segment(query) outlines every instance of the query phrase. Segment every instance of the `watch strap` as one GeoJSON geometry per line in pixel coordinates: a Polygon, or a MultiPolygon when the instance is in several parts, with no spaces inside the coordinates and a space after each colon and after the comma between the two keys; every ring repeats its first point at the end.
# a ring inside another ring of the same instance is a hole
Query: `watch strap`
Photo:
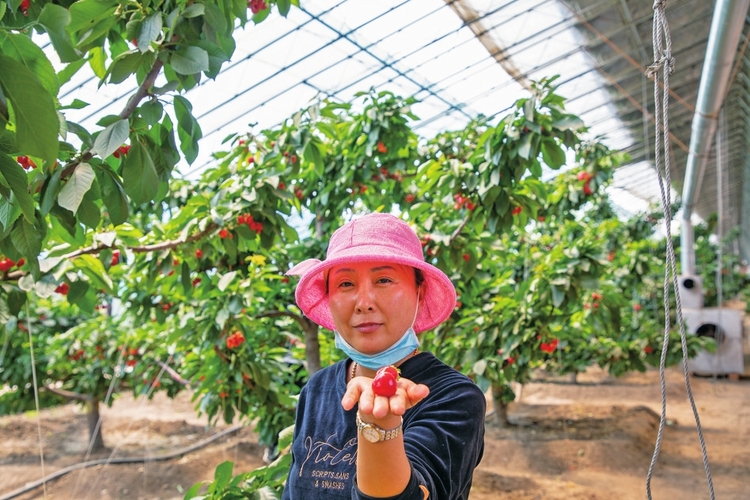
{"type": "Polygon", "coordinates": [[[360,417],[359,412],[356,413],[356,424],[359,434],[364,429],[369,427],[376,430],[380,435],[380,439],[376,442],[391,440],[401,435],[403,426],[403,417],[401,417],[401,421],[397,427],[390,429],[384,429],[376,425],[377,424],[363,422],[360,417]]]}

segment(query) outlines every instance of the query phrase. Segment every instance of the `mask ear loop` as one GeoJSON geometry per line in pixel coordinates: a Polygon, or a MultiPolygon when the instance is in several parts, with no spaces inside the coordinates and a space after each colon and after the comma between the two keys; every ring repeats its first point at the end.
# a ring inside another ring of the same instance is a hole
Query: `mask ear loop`
{"type": "Polygon", "coordinates": [[[420,302],[419,303],[420,297],[420,289],[418,289],[417,293],[417,297],[416,308],[412,322],[410,328],[413,329],[416,321],[417,315],[418,315],[420,302]]]}

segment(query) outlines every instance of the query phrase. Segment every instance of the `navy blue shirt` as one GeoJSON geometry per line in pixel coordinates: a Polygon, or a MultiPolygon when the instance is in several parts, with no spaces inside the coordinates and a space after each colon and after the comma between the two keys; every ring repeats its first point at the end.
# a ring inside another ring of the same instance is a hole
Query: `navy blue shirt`
{"type": "MultiPolygon", "coordinates": [[[[391,500],[411,500],[424,498],[419,485],[424,485],[430,493],[429,500],[468,500],[474,470],[481,460],[484,447],[484,423],[486,403],[483,393],[469,378],[443,363],[430,353],[421,353],[400,365],[402,377],[429,386],[430,395],[405,413],[403,424],[405,450],[412,467],[411,481],[403,493],[391,500]]],[[[356,407],[346,412],[340,402],[345,393],[348,359],[323,369],[313,375],[301,392],[297,409],[292,450],[292,464],[282,500],[351,499],[370,499],[356,488],[356,463],[358,434],[355,423],[356,407]]]]}

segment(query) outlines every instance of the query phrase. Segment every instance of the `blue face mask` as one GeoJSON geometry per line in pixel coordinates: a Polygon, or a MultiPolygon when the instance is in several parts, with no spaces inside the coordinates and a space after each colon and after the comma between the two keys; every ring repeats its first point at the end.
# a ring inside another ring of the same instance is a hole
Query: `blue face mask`
{"type": "Polygon", "coordinates": [[[335,345],[340,349],[351,359],[360,365],[372,370],[377,370],[384,366],[392,365],[411,354],[420,345],[415,331],[410,327],[400,339],[394,344],[383,352],[373,355],[369,355],[362,353],[349,344],[338,332],[335,332],[335,345]]]}

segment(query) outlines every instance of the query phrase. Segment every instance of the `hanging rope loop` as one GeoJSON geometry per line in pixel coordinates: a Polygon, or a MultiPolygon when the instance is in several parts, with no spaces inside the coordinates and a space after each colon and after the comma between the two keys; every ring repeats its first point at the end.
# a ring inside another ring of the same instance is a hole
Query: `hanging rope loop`
{"type": "Polygon", "coordinates": [[[665,12],[666,0],[656,0],[654,4],[653,37],[654,63],[650,65],[646,73],[654,81],[654,114],[656,119],[655,134],[654,163],[658,181],[662,208],[664,214],[667,252],[663,288],[664,315],[665,317],[663,342],[659,368],[661,397],[661,414],[653,456],[647,473],[646,484],[647,499],[652,500],[651,482],[661,447],[666,419],[666,354],[669,349],[671,326],[670,301],[670,280],[673,286],[675,297],[676,322],[679,328],[680,338],[683,355],[683,368],[687,393],[695,419],[709,491],[710,500],[714,500],[715,496],[703,432],[690,385],[690,377],[687,364],[688,356],[687,342],[679,290],[675,254],[671,233],[672,208],[671,203],[671,153],[669,135],[669,114],[668,110],[670,85],[669,77],[674,71],[675,62],[672,56],[671,38],[665,12]],[[660,79],[664,81],[660,90],[660,79]]]}
{"type": "Polygon", "coordinates": [[[667,21],[665,12],[667,4],[667,0],[655,0],[653,8],[654,9],[653,28],[653,38],[654,62],[647,68],[646,73],[647,77],[656,81],[658,78],[657,73],[662,67],[670,75],[674,73],[675,61],[672,55],[672,46],[671,37],[667,21]]]}

